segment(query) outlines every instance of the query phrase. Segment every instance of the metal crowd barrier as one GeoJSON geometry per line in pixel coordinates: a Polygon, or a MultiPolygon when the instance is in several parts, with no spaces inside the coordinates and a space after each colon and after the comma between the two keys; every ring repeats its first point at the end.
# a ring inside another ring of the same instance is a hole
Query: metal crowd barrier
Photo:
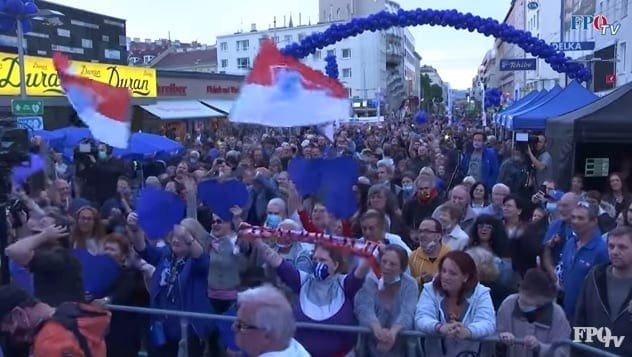
{"type": "MultiPolygon", "coordinates": [[[[180,344],[181,352],[184,348],[185,353],[180,353],[178,357],[188,357],[186,350],[188,335],[188,319],[205,319],[225,321],[232,321],[236,320],[236,316],[231,316],[172,310],[168,310],[122,305],[108,305],[104,307],[112,311],[119,311],[151,315],[165,315],[179,317],[181,328],[181,339],[180,344]]],[[[304,329],[349,333],[353,333],[361,336],[372,333],[368,327],[361,326],[341,325],[337,325],[303,322],[296,322],[297,328],[304,329]]],[[[619,355],[613,354],[588,345],[574,342],[570,340],[566,340],[556,341],[551,344],[547,357],[554,357],[557,349],[564,347],[572,348],[579,351],[589,353],[593,356],[614,357],[619,357],[619,355]]],[[[436,336],[427,335],[419,331],[411,330],[400,331],[400,336],[405,336],[409,338],[436,338],[436,336]]],[[[472,341],[495,343],[502,343],[498,336],[496,335],[480,339],[468,339],[472,341]]],[[[524,344],[524,340],[516,339],[513,344],[524,344]]]]}

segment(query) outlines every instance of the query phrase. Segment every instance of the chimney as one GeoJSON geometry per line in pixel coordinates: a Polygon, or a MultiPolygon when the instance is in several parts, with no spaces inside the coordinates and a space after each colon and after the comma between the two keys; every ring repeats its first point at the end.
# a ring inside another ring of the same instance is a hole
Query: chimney
{"type": "Polygon", "coordinates": [[[290,13],[289,22],[288,26],[291,28],[293,28],[294,27],[291,14],[290,13]]]}
{"type": "Polygon", "coordinates": [[[257,31],[256,27],[256,23],[252,23],[251,26],[251,32],[255,32],[257,31]]]}
{"type": "Polygon", "coordinates": [[[302,17],[301,13],[299,13],[298,24],[300,27],[302,24],[302,17]]]}
{"type": "Polygon", "coordinates": [[[283,20],[283,27],[286,27],[286,15],[284,15],[283,20]]]}
{"type": "Polygon", "coordinates": [[[273,21],[273,28],[276,28],[277,26],[276,16],[274,16],[273,21]]]}

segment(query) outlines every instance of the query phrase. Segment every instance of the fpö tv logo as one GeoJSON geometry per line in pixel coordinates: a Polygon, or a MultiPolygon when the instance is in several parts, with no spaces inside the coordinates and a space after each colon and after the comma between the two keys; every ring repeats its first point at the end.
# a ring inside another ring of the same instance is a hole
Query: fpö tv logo
{"type": "Polygon", "coordinates": [[[621,23],[610,23],[607,17],[603,15],[573,15],[571,18],[571,29],[575,30],[579,29],[586,30],[591,28],[605,36],[606,35],[610,35],[614,36],[618,33],[621,27],[621,23]]]}

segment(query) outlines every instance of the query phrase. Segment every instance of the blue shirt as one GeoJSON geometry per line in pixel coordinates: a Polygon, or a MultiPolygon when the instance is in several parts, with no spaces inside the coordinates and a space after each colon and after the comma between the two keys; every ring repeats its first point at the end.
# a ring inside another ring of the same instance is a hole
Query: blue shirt
{"type": "Polygon", "coordinates": [[[569,321],[574,315],[576,303],[585,279],[591,269],[596,265],[609,262],[609,257],[606,243],[602,238],[600,232],[596,229],[591,238],[587,243],[578,250],[577,247],[577,239],[575,235],[572,235],[565,244],[563,249],[560,264],[560,284],[564,291],[564,297],[563,306],[569,321]]]}
{"type": "Polygon", "coordinates": [[[549,225],[544,237],[543,241],[543,245],[550,247],[551,251],[551,257],[553,261],[553,265],[557,265],[559,263],[562,253],[562,251],[567,241],[572,235],[573,233],[569,225],[561,219],[557,219],[552,221],[549,225]],[[553,242],[553,237],[559,237],[559,242],[553,242]]]}

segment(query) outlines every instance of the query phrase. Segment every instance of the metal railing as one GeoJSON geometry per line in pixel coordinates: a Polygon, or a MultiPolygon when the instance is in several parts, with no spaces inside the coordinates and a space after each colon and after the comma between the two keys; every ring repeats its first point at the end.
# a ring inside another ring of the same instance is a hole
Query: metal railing
{"type": "MultiPolygon", "coordinates": [[[[112,311],[118,311],[150,315],[171,316],[180,318],[181,335],[181,339],[179,343],[181,351],[178,357],[187,357],[186,346],[187,347],[189,319],[203,319],[219,321],[235,321],[237,317],[231,316],[191,312],[120,305],[105,305],[106,308],[112,311]]],[[[359,335],[371,334],[372,332],[368,327],[347,325],[338,325],[304,322],[296,322],[297,328],[302,329],[351,333],[359,335]]],[[[588,353],[593,356],[614,357],[619,357],[619,356],[588,345],[573,342],[569,339],[552,342],[547,355],[549,357],[554,357],[556,351],[560,348],[566,347],[588,353]]],[[[398,334],[410,338],[439,338],[435,335],[430,335],[414,330],[404,330],[398,334]]],[[[477,339],[466,339],[472,341],[494,343],[503,343],[496,334],[488,337],[477,339]]],[[[517,339],[512,343],[517,344],[524,344],[523,339],[517,339]]]]}

